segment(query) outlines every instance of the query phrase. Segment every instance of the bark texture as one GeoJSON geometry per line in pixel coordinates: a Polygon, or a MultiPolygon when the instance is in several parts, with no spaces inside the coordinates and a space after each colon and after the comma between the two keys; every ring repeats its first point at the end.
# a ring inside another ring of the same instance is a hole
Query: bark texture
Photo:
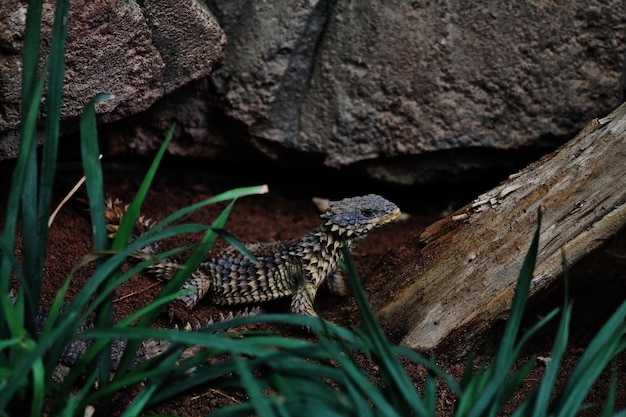
{"type": "Polygon", "coordinates": [[[389,256],[373,274],[386,274],[387,284],[372,303],[379,316],[398,332],[403,332],[402,343],[418,350],[430,350],[447,341],[455,343],[459,354],[467,351],[478,340],[481,333],[508,312],[521,266],[537,224],[537,215],[540,208],[543,215],[537,264],[532,282],[531,297],[555,282],[562,273],[561,259],[563,251],[570,266],[600,246],[623,226],[626,219],[626,103],[604,118],[593,120],[574,138],[556,151],[534,163],[448,217],[433,224],[418,237],[409,241],[389,256]]]}

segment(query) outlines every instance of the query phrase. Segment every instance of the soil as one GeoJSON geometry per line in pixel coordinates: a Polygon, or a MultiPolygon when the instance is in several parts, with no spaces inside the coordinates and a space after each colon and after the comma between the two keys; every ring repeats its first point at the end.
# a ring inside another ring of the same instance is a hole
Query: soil
{"type": "MultiPolygon", "coordinates": [[[[144,205],[144,215],[158,220],[180,208],[238,186],[269,184],[269,194],[242,198],[237,201],[227,223],[227,230],[245,242],[269,242],[297,237],[320,225],[319,212],[312,201],[313,196],[333,199],[373,192],[381,194],[399,205],[407,218],[374,231],[352,251],[368,297],[377,297],[371,290],[378,285],[368,278],[382,258],[450,210],[464,203],[493,184],[482,184],[472,188],[448,186],[445,192],[436,193],[436,188],[405,190],[343,177],[318,179],[259,170],[254,173],[232,173],[235,169],[218,170],[202,164],[167,160],[162,165],[144,205]]],[[[574,302],[574,311],[569,344],[558,389],[575,365],[594,334],[626,296],[626,233],[622,232],[614,237],[600,250],[578,264],[571,273],[571,296],[574,302]]],[[[61,284],[83,255],[90,251],[90,226],[84,205],[76,197],[61,209],[50,230],[42,300],[43,305],[49,304],[61,284]]],[[[105,166],[105,189],[108,194],[129,201],[137,189],[147,166],[145,160],[109,162],[105,166]]],[[[158,405],[150,412],[190,416],[199,416],[233,400],[231,393],[209,390],[193,393],[178,400],[158,405]]],[[[121,317],[147,303],[157,292],[160,284],[145,276],[136,276],[119,288],[115,314],[121,317]]],[[[327,320],[349,327],[359,323],[358,312],[352,297],[340,297],[321,291],[317,298],[317,306],[327,320]]],[[[519,365],[536,357],[549,357],[556,326],[551,323],[531,339],[521,356],[519,365]]],[[[546,365],[540,360],[535,360],[529,375],[514,398],[501,412],[508,416],[540,381],[546,365]]],[[[539,299],[535,299],[526,314],[525,325],[529,326],[539,317],[562,303],[562,293],[557,288],[539,299]]],[[[607,393],[611,373],[605,370],[586,399],[590,406],[580,416],[598,416],[607,393]]],[[[82,175],[76,164],[61,164],[53,206],[57,204],[82,175]]],[[[439,350],[436,355],[439,366],[456,378],[461,378],[467,358],[460,358],[439,350]]],[[[626,356],[622,353],[616,361],[618,378],[618,408],[626,408],[626,356]]],[[[212,223],[223,206],[210,206],[193,214],[187,221],[203,223],[212,223]]],[[[443,389],[438,398],[439,415],[450,415],[454,408],[454,396],[443,389]]],[[[197,318],[215,317],[227,310],[202,303],[192,312],[197,318]]],[[[70,297],[78,291],[89,276],[90,267],[78,270],[69,290],[70,297]]],[[[424,376],[423,369],[407,362],[405,370],[419,388],[424,376]]],[[[1,167],[3,193],[7,195],[10,163],[2,162],[1,167]]],[[[263,305],[264,311],[284,311],[289,306],[280,302],[263,305]]],[[[198,236],[190,236],[174,241],[172,245],[193,242],[198,236]]],[[[488,336],[496,341],[502,326],[495,326],[488,336]]],[[[474,353],[486,360],[490,359],[483,346],[474,353]]],[[[375,375],[375,368],[365,360],[364,364],[375,375]]],[[[220,242],[214,250],[223,249],[226,245],[220,242]]],[[[158,325],[168,326],[165,317],[158,325]]]]}

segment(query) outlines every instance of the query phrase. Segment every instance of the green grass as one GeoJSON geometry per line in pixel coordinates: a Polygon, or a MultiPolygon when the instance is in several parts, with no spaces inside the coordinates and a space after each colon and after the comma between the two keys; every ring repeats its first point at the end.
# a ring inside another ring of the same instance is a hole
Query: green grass
{"type": "MultiPolygon", "coordinates": [[[[284,314],[243,317],[211,326],[199,332],[152,328],[153,322],[167,303],[181,294],[178,288],[196,267],[219,235],[243,250],[224,230],[231,209],[239,198],[268,191],[263,186],[234,189],[172,213],[136,240],[130,239],[137,216],[175,128],[168,131],[112,242],[108,239],[104,221],[104,192],[97,140],[95,104],[108,96],[99,94],[87,103],[81,122],[82,161],[92,219],[93,249],[69,274],[54,301],[42,326],[37,322],[53,182],[56,169],[68,1],[59,0],[57,4],[51,49],[42,72],[38,73],[41,16],[41,1],[29,1],[24,43],[22,93],[22,145],[14,168],[0,245],[0,416],[80,416],[91,405],[99,416],[112,414],[111,403],[124,404],[120,416],[139,416],[152,406],[197,389],[217,388],[245,393],[245,401],[214,410],[214,416],[411,416],[435,416],[439,392],[445,388],[456,397],[454,416],[496,416],[519,389],[533,362],[517,367],[522,348],[531,336],[550,320],[559,320],[550,362],[535,390],[515,409],[514,416],[574,416],[585,406],[584,399],[599,376],[625,347],[626,302],[620,306],[595,336],[559,392],[554,390],[568,343],[571,307],[566,295],[563,304],[523,334],[520,329],[539,243],[539,223],[520,273],[511,311],[500,344],[492,360],[479,366],[469,360],[463,378],[459,382],[438,367],[433,359],[388,341],[370,307],[354,267],[350,252],[345,250],[345,265],[364,326],[347,329],[319,319],[284,314]],[[121,273],[120,265],[143,246],[178,235],[203,231],[204,235],[181,271],[166,285],[151,304],[113,324],[112,315],[112,294],[118,286],[150,265],[148,259],[121,273]],[[58,384],[54,378],[62,351],[70,341],[90,339],[94,343],[58,384]],[[267,331],[247,331],[233,335],[223,330],[246,325],[264,323],[310,328],[310,338],[289,338],[267,331]],[[142,341],[151,338],[172,341],[170,350],[133,368],[131,362],[142,341]],[[229,202],[211,225],[177,224],[179,220],[192,211],[217,202],[229,202]],[[95,270],[78,294],[68,301],[65,296],[76,270],[94,262],[95,270]],[[125,338],[129,341],[118,371],[111,375],[109,358],[112,340],[125,338]],[[37,158],[37,120],[46,85],[45,142],[37,158]],[[408,361],[427,369],[427,377],[418,384],[411,380],[402,364],[408,361]],[[198,356],[178,364],[177,358],[187,346],[203,346],[198,356]],[[94,328],[77,334],[86,317],[95,312],[94,328]],[[12,275],[20,282],[16,299],[8,297],[12,275]],[[21,232],[22,254],[20,260],[14,255],[18,228],[21,232]],[[363,367],[364,358],[375,366],[363,367]]],[[[626,410],[616,410],[615,400],[617,383],[614,379],[606,399],[603,416],[626,416],[626,410]]]]}

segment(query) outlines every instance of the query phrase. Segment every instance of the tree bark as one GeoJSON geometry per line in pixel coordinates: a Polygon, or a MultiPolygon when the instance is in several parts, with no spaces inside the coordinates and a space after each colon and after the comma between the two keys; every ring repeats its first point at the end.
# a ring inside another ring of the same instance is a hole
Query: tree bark
{"type": "Polygon", "coordinates": [[[432,350],[443,344],[454,345],[453,350],[460,354],[467,352],[480,340],[479,336],[497,320],[504,318],[509,310],[520,269],[537,225],[537,214],[541,207],[542,215],[539,253],[531,287],[531,297],[546,288],[562,275],[562,254],[563,250],[569,267],[600,246],[626,223],[626,102],[604,119],[594,119],[573,139],[551,154],[545,156],[449,216],[429,226],[420,236],[410,240],[389,255],[373,273],[385,277],[386,284],[372,301],[374,309],[390,331],[400,333],[402,344],[421,351],[432,350]]]}

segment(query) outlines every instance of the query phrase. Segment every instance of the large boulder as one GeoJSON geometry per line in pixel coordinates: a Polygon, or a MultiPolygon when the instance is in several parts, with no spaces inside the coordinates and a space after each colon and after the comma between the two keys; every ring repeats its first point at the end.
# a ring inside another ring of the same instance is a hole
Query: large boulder
{"type": "MultiPolygon", "coordinates": [[[[72,119],[95,92],[112,91],[116,98],[99,108],[101,122],[117,121],[103,128],[101,134],[110,144],[109,153],[153,154],[172,122],[179,126],[169,152],[184,156],[240,161],[245,150],[301,168],[303,160],[318,166],[354,169],[367,176],[398,184],[426,183],[456,174],[467,180],[472,172],[488,167],[526,164],[525,151],[544,152],[572,137],[587,121],[616,108],[623,99],[626,46],[626,10],[623,2],[535,2],[495,3],[487,1],[446,3],[371,0],[353,3],[309,0],[255,1],[206,0],[210,14],[195,2],[138,1],[139,6],[129,0],[123,2],[73,3],[74,22],[70,33],[69,50],[86,58],[68,61],[72,119]],[[223,64],[216,70],[224,44],[227,35],[223,64]],[[151,106],[149,110],[129,118],[119,119],[151,106]],[[134,64],[119,67],[120,60],[134,64]],[[224,32],[211,20],[214,15],[224,32]],[[111,16],[109,25],[101,15],[111,16]]],[[[19,47],[9,47],[6,35],[1,47],[14,55],[2,58],[0,69],[13,68],[9,76],[0,74],[0,87],[5,95],[1,117],[15,113],[16,90],[6,89],[11,76],[19,47]]],[[[15,130],[16,121],[0,120],[0,131],[15,130]]],[[[23,12],[18,8],[7,22],[18,21],[23,12]]]]}
{"type": "Polygon", "coordinates": [[[225,114],[244,123],[257,146],[271,155],[280,155],[276,148],[291,148],[324,156],[324,164],[335,167],[360,166],[372,176],[393,182],[412,183],[431,180],[434,172],[463,170],[485,163],[484,158],[473,150],[515,150],[525,148],[551,146],[571,136],[589,120],[616,107],[622,100],[624,61],[626,50],[626,13],[623,2],[534,2],[496,3],[484,0],[469,2],[409,2],[402,0],[372,0],[365,2],[300,1],[251,3],[214,0],[209,3],[229,38],[224,67],[212,75],[225,114]],[[424,153],[438,155],[437,165],[416,163],[424,153]]]}
{"type": "MultiPolygon", "coordinates": [[[[112,95],[111,100],[98,104],[98,118],[102,123],[111,122],[144,111],[164,95],[189,82],[206,76],[222,63],[226,39],[225,35],[206,7],[196,0],[170,2],[162,0],[146,0],[139,2],[132,0],[107,0],[96,2],[81,0],[72,0],[70,8],[67,42],[65,84],[62,111],[62,133],[74,132],[84,105],[97,93],[107,92],[112,95]]],[[[0,159],[15,157],[19,147],[20,125],[21,56],[27,6],[20,0],[5,0],[0,6],[0,79],[0,159]]],[[[52,3],[44,3],[42,32],[43,42],[43,55],[47,57],[51,25],[54,12],[52,3]]]]}

